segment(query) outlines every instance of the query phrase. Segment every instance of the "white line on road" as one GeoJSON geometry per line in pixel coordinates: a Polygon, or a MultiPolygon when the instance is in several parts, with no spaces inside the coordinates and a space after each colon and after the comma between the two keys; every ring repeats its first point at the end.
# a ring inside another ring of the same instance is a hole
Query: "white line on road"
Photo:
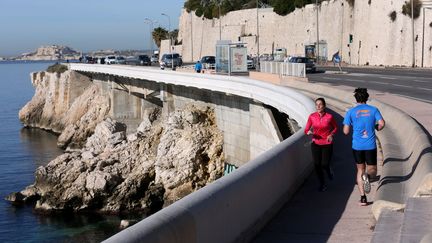
{"type": "Polygon", "coordinates": [[[424,80],[418,80],[416,79],[411,81],[415,82],[419,82],[424,83],[429,82],[424,80]]]}
{"type": "Polygon", "coordinates": [[[412,86],[403,85],[397,84],[392,84],[390,85],[401,87],[408,88],[412,88],[412,86]]]}
{"type": "Polygon", "coordinates": [[[336,78],[326,77],[322,77],[322,79],[331,80],[338,80],[341,78],[336,78]]]}
{"type": "Polygon", "coordinates": [[[387,85],[390,83],[376,81],[370,81],[370,83],[374,83],[379,84],[387,85]]]}
{"type": "Polygon", "coordinates": [[[397,79],[395,77],[391,77],[381,76],[378,78],[384,79],[388,79],[392,80],[397,79]]]}
{"type": "Polygon", "coordinates": [[[430,91],[432,91],[432,89],[429,88],[417,87],[417,89],[425,90],[430,91]]]}
{"type": "Polygon", "coordinates": [[[364,80],[360,80],[350,79],[341,79],[344,81],[357,82],[366,82],[364,80]]]}

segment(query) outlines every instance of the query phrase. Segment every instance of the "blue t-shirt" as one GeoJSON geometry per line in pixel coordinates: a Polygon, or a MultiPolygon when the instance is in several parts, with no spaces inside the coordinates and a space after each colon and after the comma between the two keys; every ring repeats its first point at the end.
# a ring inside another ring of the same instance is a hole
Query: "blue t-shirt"
{"type": "Polygon", "coordinates": [[[352,148],[356,150],[371,150],[376,148],[376,144],[375,125],[379,120],[382,120],[382,117],[379,111],[376,107],[365,104],[360,104],[355,107],[348,110],[344,119],[343,124],[351,126],[353,131],[352,148]]]}

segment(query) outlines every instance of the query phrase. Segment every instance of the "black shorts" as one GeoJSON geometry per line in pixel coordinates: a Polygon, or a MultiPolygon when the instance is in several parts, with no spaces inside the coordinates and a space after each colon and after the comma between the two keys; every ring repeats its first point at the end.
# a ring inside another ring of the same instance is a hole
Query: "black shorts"
{"type": "Polygon", "coordinates": [[[369,150],[356,150],[352,149],[353,153],[354,159],[357,164],[362,164],[366,163],[368,165],[377,165],[377,149],[369,150]]]}

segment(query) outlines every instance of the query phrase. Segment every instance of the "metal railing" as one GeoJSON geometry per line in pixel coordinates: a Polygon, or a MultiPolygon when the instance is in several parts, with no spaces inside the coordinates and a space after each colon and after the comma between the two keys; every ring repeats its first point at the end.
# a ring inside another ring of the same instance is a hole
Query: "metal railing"
{"type": "Polygon", "coordinates": [[[283,76],[306,77],[306,65],[303,63],[289,63],[281,62],[267,61],[263,61],[259,63],[261,64],[260,68],[260,72],[261,72],[276,74],[283,76]]]}

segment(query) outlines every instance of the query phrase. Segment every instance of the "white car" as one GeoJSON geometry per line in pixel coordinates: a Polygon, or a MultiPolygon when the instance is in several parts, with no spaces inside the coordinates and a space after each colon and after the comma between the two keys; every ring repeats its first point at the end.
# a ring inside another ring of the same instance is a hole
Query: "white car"
{"type": "Polygon", "coordinates": [[[117,64],[117,60],[116,56],[107,56],[105,59],[105,64],[117,64]]]}

